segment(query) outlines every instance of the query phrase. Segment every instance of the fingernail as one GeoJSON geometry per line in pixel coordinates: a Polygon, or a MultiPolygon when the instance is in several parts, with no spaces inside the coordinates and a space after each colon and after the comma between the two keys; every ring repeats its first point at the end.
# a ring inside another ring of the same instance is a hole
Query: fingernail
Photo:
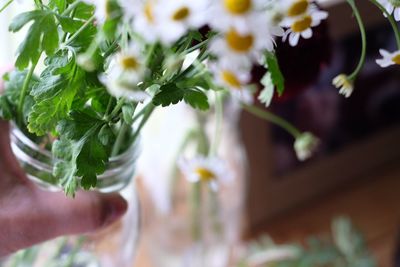
{"type": "Polygon", "coordinates": [[[109,195],[111,196],[107,196],[104,200],[104,211],[105,217],[103,226],[105,227],[110,225],[117,221],[119,219],[126,213],[128,206],[126,200],[119,195],[109,195]]]}

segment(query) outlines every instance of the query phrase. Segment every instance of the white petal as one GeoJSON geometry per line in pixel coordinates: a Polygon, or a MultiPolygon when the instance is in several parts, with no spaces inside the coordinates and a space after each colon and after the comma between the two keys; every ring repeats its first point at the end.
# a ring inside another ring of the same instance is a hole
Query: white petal
{"type": "Polygon", "coordinates": [[[385,59],[378,59],[377,58],[376,63],[379,65],[383,68],[385,68],[389,66],[394,65],[394,64],[391,60],[385,59]]]}
{"type": "Polygon", "coordinates": [[[291,33],[289,36],[289,44],[294,47],[295,46],[298,44],[300,38],[300,34],[298,33],[291,33]]]}
{"type": "Polygon", "coordinates": [[[380,49],[379,51],[380,53],[384,58],[391,57],[391,55],[388,51],[384,49],[380,49]]]}
{"type": "Polygon", "coordinates": [[[306,30],[301,33],[301,35],[304,39],[308,39],[311,38],[313,33],[311,29],[310,28],[306,30]]]}
{"type": "Polygon", "coordinates": [[[400,8],[396,8],[394,12],[394,16],[396,21],[400,21],[400,8]]]}

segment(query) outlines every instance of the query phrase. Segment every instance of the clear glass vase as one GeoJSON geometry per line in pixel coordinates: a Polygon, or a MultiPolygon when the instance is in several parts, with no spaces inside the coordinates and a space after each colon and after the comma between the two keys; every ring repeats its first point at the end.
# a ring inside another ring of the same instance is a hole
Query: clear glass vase
{"type": "MultiPolygon", "coordinates": [[[[140,225],[139,202],[134,179],[137,146],[134,144],[122,154],[110,159],[105,173],[98,177],[98,186],[96,190],[104,193],[119,192],[129,203],[127,214],[118,222],[99,232],[82,236],[76,236],[59,238],[17,253],[0,266],[13,267],[31,266],[36,267],[58,267],[62,266],[69,267],[131,267],[135,254],[140,225]]],[[[28,178],[45,190],[60,191],[61,189],[57,184],[57,180],[52,174],[54,161],[51,152],[31,140],[13,124],[10,133],[12,150],[28,178]]]]}
{"type": "MultiPolygon", "coordinates": [[[[158,182],[154,183],[146,181],[146,173],[140,173],[144,186],[140,189],[143,211],[143,231],[142,238],[144,246],[143,250],[150,260],[152,265],[156,267],[223,267],[232,266],[235,261],[235,251],[240,245],[244,223],[243,216],[246,187],[246,174],[247,166],[245,152],[238,133],[239,107],[233,103],[227,103],[225,107],[224,125],[221,130],[221,141],[218,151],[218,156],[227,163],[234,177],[232,181],[226,184],[220,184],[218,191],[214,191],[205,183],[192,183],[177,173],[169,178],[165,175],[160,174],[158,182]],[[169,192],[160,199],[160,194],[154,196],[154,191],[163,191],[159,188],[155,188],[160,184],[169,184],[169,192]],[[167,183],[161,179],[168,179],[167,183]]],[[[208,124],[203,126],[211,140],[215,128],[213,117],[207,117],[208,124]]],[[[167,128],[168,135],[163,135],[161,127],[157,125],[158,134],[165,136],[179,136],[175,129],[167,128]]],[[[175,119],[185,124],[185,118],[175,119]]],[[[161,123],[165,123],[164,118],[160,118],[161,123]]],[[[183,110],[179,114],[186,114],[183,110]]]]}

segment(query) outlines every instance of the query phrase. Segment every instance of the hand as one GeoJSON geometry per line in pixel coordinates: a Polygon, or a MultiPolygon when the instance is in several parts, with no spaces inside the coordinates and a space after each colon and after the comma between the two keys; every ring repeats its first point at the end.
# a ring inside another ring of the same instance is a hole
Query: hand
{"type": "Polygon", "coordinates": [[[75,199],[67,198],[64,193],[54,193],[41,190],[28,180],[15,159],[10,148],[9,131],[7,123],[0,121],[0,257],[5,256],[20,249],[63,235],[79,234],[93,231],[111,224],[121,217],[127,211],[127,202],[118,194],[102,194],[94,192],[78,192],[75,199]]]}

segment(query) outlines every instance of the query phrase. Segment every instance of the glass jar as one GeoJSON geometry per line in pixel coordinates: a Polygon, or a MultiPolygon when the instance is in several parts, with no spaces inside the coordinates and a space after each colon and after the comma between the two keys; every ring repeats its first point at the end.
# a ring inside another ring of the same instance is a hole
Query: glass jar
{"type": "MultiPolygon", "coordinates": [[[[8,267],[30,266],[39,267],[63,266],[74,267],[131,267],[135,254],[139,230],[139,202],[133,177],[135,172],[135,164],[137,157],[137,145],[134,144],[122,154],[110,159],[105,173],[99,176],[96,190],[104,193],[119,192],[129,203],[128,210],[122,220],[99,232],[82,236],[67,237],[56,239],[17,253],[9,258],[3,266],[8,267]]],[[[45,190],[56,191],[62,191],[57,184],[57,180],[52,174],[54,161],[50,151],[35,143],[13,124],[10,133],[12,151],[29,179],[45,190]]]]}
{"type": "MultiPolygon", "coordinates": [[[[224,124],[222,128],[218,156],[227,164],[233,175],[232,181],[224,184],[219,184],[219,189],[215,192],[205,183],[190,183],[176,171],[172,170],[175,175],[168,177],[168,170],[163,170],[164,174],[154,174],[154,170],[145,171],[139,170],[144,185],[140,189],[143,211],[143,234],[144,254],[148,255],[153,267],[219,267],[234,266],[236,248],[240,245],[242,232],[244,224],[243,220],[246,186],[246,172],[247,168],[245,152],[238,133],[239,106],[230,102],[225,104],[224,124]],[[169,189],[168,195],[159,185],[165,184],[169,189]],[[145,175],[149,174],[157,177],[152,178],[145,175]],[[157,181],[148,181],[148,179],[157,181]],[[155,191],[159,193],[154,195],[155,191]]],[[[167,126],[164,130],[169,134],[163,134],[162,124],[172,125],[164,121],[175,117],[168,114],[165,118],[160,118],[160,124],[154,126],[157,130],[157,134],[166,138],[164,147],[162,140],[153,141],[166,149],[157,152],[162,160],[166,160],[163,152],[167,151],[170,140],[168,136],[179,136],[183,134],[167,126]]],[[[209,122],[201,127],[207,132],[211,133],[207,135],[210,141],[215,131],[215,125],[212,116],[205,119],[209,122]]],[[[181,110],[175,120],[185,125],[194,118],[180,118],[188,115],[188,111],[181,110]]],[[[154,157],[148,157],[154,163],[154,157]]],[[[146,141],[142,144],[146,149],[146,141]]],[[[149,132],[155,132],[150,127],[149,132]]]]}

